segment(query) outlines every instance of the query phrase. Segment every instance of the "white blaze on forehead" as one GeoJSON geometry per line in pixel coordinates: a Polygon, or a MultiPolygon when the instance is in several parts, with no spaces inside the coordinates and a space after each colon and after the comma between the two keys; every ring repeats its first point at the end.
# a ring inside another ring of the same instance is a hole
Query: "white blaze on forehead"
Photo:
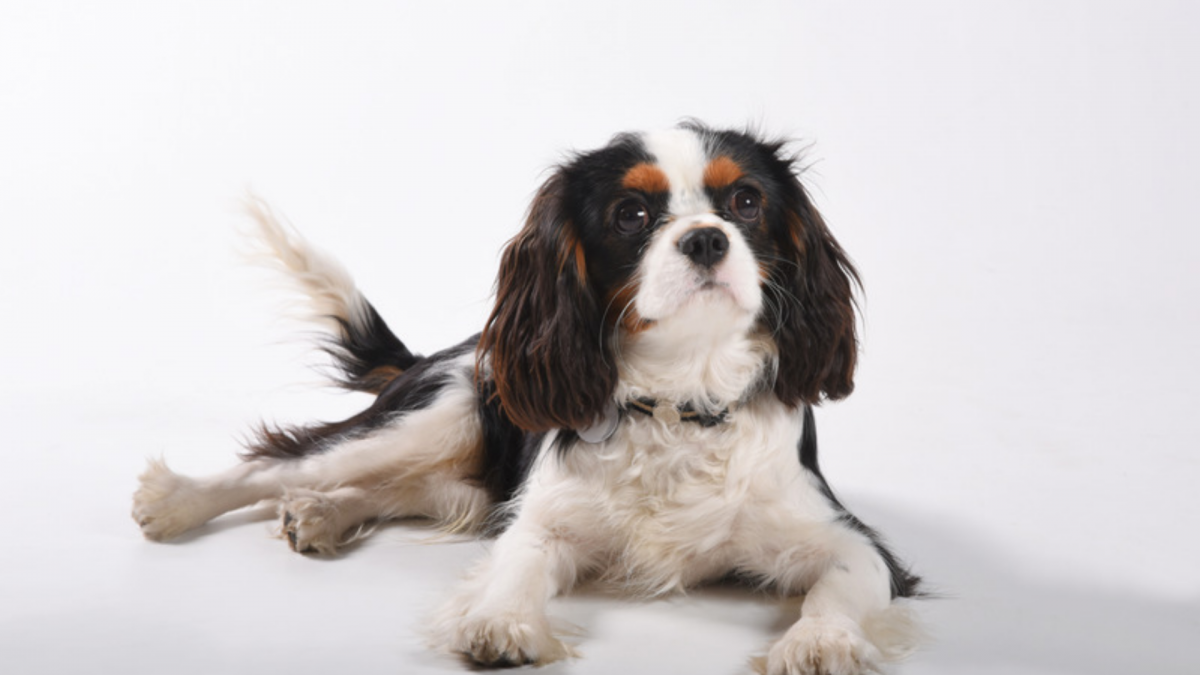
{"type": "Polygon", "coordinates": [[[709,211],[711,207],[704,190],[703,177],[707,159],[701,138],[694,131],[683,129],[671,129],[643,134],[643,139],[646,149],[655,159],[658,167],[667,177],[670,187],[670,197],[669,210],[672,215],[678,216],[709,211]]]}
{"type": "Polygon", "coordinates": [[[654,158],[655,166],[668,181],[670,193],[667,219],[656,228],[639,264],[640,284],[634,307],[643,318],[660,322],[652,332],[663,333],[666,319],[679,316],[682,307],[694,305],[693,299],[702,297],[700,315],[712,319],[714,311],[730,311],[730,316],[698,328],[684,322],[681,334],[685,342],[696,342],[699,332],[722,336],[747,329],[745,323],[758,314],[762,304],[759,268],[753,252],[738,228],[715,213],[705,190],[704,177],[708,162],[702,135],[687,129],[666,130],[642,135],[645,148],[654,158]],[[690,231],[703,228],[718,228],[727,238],[727,251],[719,263],[702,269],[680,250],[678,241],[690,231]]]}

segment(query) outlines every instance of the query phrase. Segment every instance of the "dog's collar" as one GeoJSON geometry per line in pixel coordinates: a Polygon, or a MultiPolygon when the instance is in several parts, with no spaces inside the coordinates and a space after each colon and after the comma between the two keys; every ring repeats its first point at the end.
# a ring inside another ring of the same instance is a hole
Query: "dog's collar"
{"type": "Polygon", "coordinates": [[[774,370],[764,369],[753,384],[745,391],[742,398],[716,413],[711,413],[698,410],[690,403],[675,405],[649,397],[635,397],[620,404],[610,399],[605,408],[590,426],[574,430],[578,437],[586,443],[597,444],[606,441],[616,432],[622,418],[631,410],[652,417],[666,424],[681,422],[694,422],[705,428],[710,428],[727,422],[733,412],[772,387],[774,370]]]}
{"type": "Polygon", "coordinates": [[[639,397],[630,400],[619,406],[614,402],[610,402],[591,426],[575,430],[580,439],[588,443],[595,444],[604,442],[614,434],[623,416],[632,410],[652,417],[666,424],[673,424],[679,422],[694,422],[706,428],[715,426],[726,422],[731,412],[737,408],[738,402],[714,414],[696,410],[690,403],[678,406],[648,397],[639,397]]]}
{"type": "Polygon", "coordinates": [[[667,402],[661,401],[648,397],[640,397],[629,400],[621,409],[625,411],[635,411],[652,417],[664,423],[671,424],[678,422],[691,422],[699,424],[704,427],[712,427],[725,422],[734,406],[728,407],[714,414],[697,410],[690,402],[677,406],[667,402]]]}

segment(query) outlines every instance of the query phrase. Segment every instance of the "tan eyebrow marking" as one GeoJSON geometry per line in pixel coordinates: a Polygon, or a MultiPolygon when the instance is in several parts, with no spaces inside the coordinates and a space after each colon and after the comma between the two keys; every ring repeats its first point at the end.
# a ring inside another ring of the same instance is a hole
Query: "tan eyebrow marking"
{"type": "Polygon", "coordinates": [[[658,193],[670,191],[670,184],[668,178],[662,170],[654,165],[643,162],[634,166],[627,171],[622,181],[622,186],[627,189],[638,190],[647,193],[658,193]]]}
{"type": "Polygon", "coordinates": [[[705,187],[711,189],[718,189],[728,186],[741,178],[744,174],[739,165],[727,156],[720,156],[710,161],[704,171],[703,179],[705,187]]]}

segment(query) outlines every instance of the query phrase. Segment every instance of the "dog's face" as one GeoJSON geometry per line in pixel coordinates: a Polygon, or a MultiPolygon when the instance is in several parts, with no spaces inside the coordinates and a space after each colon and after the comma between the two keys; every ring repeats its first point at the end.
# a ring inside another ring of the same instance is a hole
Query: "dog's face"
{"type": "Polygon", "coordinates": [[[650,340],[687,354],[689,345],[752,332],[773,343],[774,394],[787,405],[845,396],[852,388],[856,349],[852,291],[855,271],[811,204],[779,142],[770,144],[747,134],[687,125],[665,132],[620,135],[602,149],[578,155],[554,173],[535,197],[526,225],[504,252],[497,288],[497,303],[480,342],[480,358],[487,356],[504,410],[519,425],[530,430],[587,427],[611,398],[619,375],[613,347],[627,341],[650,340]]]}

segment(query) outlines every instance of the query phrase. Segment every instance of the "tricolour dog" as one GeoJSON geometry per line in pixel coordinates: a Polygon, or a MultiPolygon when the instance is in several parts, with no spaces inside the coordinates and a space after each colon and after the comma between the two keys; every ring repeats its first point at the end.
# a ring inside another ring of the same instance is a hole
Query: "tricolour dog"
{"type": "Polygon", "coordinates": [[[209,478],[184,477],[152,461],[134,498],[134,516],[148,539],[166,540],[230,510],[277,499],[285,539],[298,552],[331,553],[380,519],[426,516],[453,530],[499,533],[490,554],[434,619],[437,645],[488,667],[550,662],[574,654],[549,626],[547,600],[587,578],[608,581],[634,593],[660,594],[731,576],[803,598],[800,618],[757,663],[766,673],[865,673],[912,650],[917,632],[900,600],[917,594],[918,579],[837,499],[818,468],[812,406],[851,393],[856,361],[855,270],[806,194],[785,144],[689,122],[666,132],[619,134],[604,148],[575,155],[553,171],[533,200],[525,225],[503,252],[494,308],[480,334],[431,356],[416,356],[394,335],[340,266],[307,243],[256,200],[250,210],[274,259],[306,293],[315,317],[326,324],[341,386],[378,395],[370,407],[345,421],[293,428],[263,427],[239,466],[209,478]]]}

